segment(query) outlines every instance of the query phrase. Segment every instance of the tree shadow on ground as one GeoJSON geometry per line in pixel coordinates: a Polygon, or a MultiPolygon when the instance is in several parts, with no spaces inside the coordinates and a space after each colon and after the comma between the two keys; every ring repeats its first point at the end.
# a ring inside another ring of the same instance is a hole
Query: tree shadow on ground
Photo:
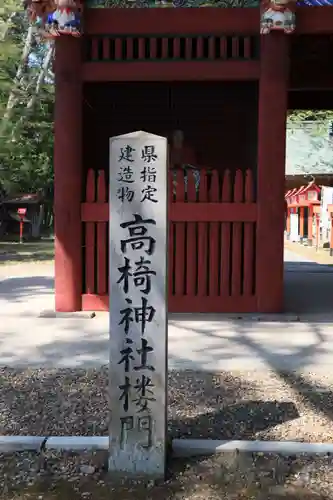
{"type": "Polygon", "coordinates": [[[309,380],[304,374],[298,374],[295,372],[286,372],[281,370],[277,370],[277,374],[291,387],[299,393],[308,406],[310,406],[316,411],[320,413],[332,421],[333,421],[333,391],[323,384],[318,382],[314,385],[313,381],[309,380]]]}
{"type": "Polygon", "coordinates": [[[331,314],[333,297],[333,264],[321,264],[314,261],[290,261],[285,255],[284,266],[284,312],[301,315],[306,314],[331,314]]]}
{"type": "MultiPolygon", "coordinates": [[[[169,480],[165,483],[120,483],[105,475],[105,460],[92,477],[83,477],[77,468],[81,458],[77,458],[75,467],[67,477],[63,478],[63,457],[50,452],[45,455],[47,473],[39,477],[32,485],[7,486],[7,493],[1,496],[5,500],[13,498],[9,493],[19,492],[22,499],[27,492],[30,500],[36,500],[42,495],[44,500],[66,500],[86,497],[101,500],[115,497],[119,500],[147,499],[220,499],[295,500],[303,498],[330,498],[321,495],[321,486],[310,485],[306,470],[313,464],[314,458],[285,457],[247,453],[227,453],[214,457],[198,457],[191,459],[172,459],[169,464],[169,480]],[[294,478],[303,475],[305,479],[300,481],[294,478]]],[[[0,390],[2,434],[69,435],[107,435],[109,413],[106,394],[108,379],[107,369],[30,369],[20,370],[7,368],[0,371],[0,390]]],[[[275,426],[299,418],[298,410],[291,401],[266,401],[256,398],[256,386],[240,376],[235,376],[231,373],[216,374],[191,370],[173,371],[169,374],[169,434],[170,438],[202,437],[216,439],[256,439],[261,431],[267,431],[266,437],[273,440],[275,426]]],[[[15,459],[22,469],[22,456],[15,459]]],[[[15,469],[12,465],[9,476],[15,475],[15,469]]],[[[65,351],[69,347],[65,342],[62,347],[65,351]]],[[[0,471],[3,460],[0,456],[0,471]]]]}
{"type": "Polygon", "coordinates": [[[48,294],[54,294],[54,278],[50,276],[26,276],[22,277],[18,276],[19,277],[10,277],[0,282],[0,298],[9,301],[9,302],[27,300],[32,296],[48,294]]]}
{"type": "MultiPolygon", "coordinates": [[[[314,335],[314,342],[308,345],[302,346],[293,346],[288,353],[268,348],[254,338],[249,330],[247,322],[235,321],[232,324],[232,329],[235,334],[227,339],[235,346],[235,352],[238,353],[238,347],[246,347],[255,358],[263,360],[268,368],[274,373],[294,391],[298,394],[299,399],[303,401],[307,406],[312,408],[318,415],[323,416],[333,421],[333,391],[323,383],[312,380],[306,374],[307,366],[311,364],[318,354],[325,352],[325,343],[326,339],[322,332],[320,327],[314,323],[309,325],[314,335]],[[284,367],[289,366],[293,365],[294,369],[290,370],[284,369],[284,367]]],[[[190,329],[194,332],[198,332],[202,335],[206,335],[209,338],[215,337],[217,342],[216,348],[218,348],[218,342],[219,336],[216,331],[197,328],[193,322],[190,329]]],[[[310,498],[333,498],[333,491],[320,497],[320,485],[315,492],[311,493],[310,498]]],[[[319,457],[309,457],[310,463],[314,465],[319,457]]],[[[306,488],[304,488],[304,494],[300,492],[295,498],[300,498],[306,496],[306,488]]],[[[332,468],[330,457],[321,460],[327,460],[329,469],[332,468]]],[[[280,498],[280,496],[276,497],[266,496],[266,498],[280,498]]],[[[272,439],[274,439],[274,429],[272,429],[272,439]]],[[[332,472],[330,472],[330,482],[332,479],[332,472]]],[[[288,331],[288,323],[286,326],[286,334],[288,331]]],[[[209,349],[213,349],[211,343],[209,349]]],[[[246,436],[249,440],[252,437],[246,436]]],[[[215,355],[210,351],[210,355],[215,355]]],[[[262,498],[256,496],[253,498],[262,498]]]]}
{"type": "MultiPolygon", "coordinates": [[[[231,363],[239,370],[256,367],[260,364],[273,370],[300,370],[305,369],[314,362],[318,362],[317,357],[324,355],[328,352],[328,348],[332,348],[332,343],[326,343],[331,340],[328,336],[332,330],[327,335],[324,328],[314,322],[308,322],[304,330],[305,338],[298,334],[299,322],[286,322],[283,330],[280,323],[274,322],[243,321],[231,318],[225,323],[217,320],[216,315],[212,316],[195,315],[190,321],[186,318],[171,318],[170,325],[178,329],[177,334],[182,335],[186,339],[191,337],[190,350],[182,361],[186,364],[186,358],[194,358],[198,366],[216,366],[223,368],[223,360],[242,358],[238,363],[231,363]],[[298,341],[293,342],[291,338],[295,332],[298,341]],[[270,335],[274,338],[273,343],[269,339],[270,335]],[[256,362],[248,364],[248,360],[256,362]],[[193,339],[198,338],[197,344],[193,339]]],[[[172,341],[184,348],[184,342],[181,344],[173,333],[172,341]]],[[[174,348],[171,355],[177,362],[178,356],[174,348]]]]}
{"type": "MultiPolygon", "coordinates": [[[[4,368],[0,370],[0,398],[3,408],[1,434],[52,435],[107,435],[109,414],[107,399],[108,369],[105,367],[100,369],[27,369],[23,370],[4,368]]],[[[294,403],[287,401],[263,401],[256,397],[256,388],[246,380],[228,373],[219,375],[189,370],[184,372],[170,371],[168,382],[168,425],[170,437],[175,438],[191,437],[196,438],[202,437],[216,439],[256,439],[260,431],[272,429],[277,425],[299,418],[299,414],[294,403]]]]}
{"type": "Polygon", "coordinates": [[[54,241],[44,240],[30,241],[20,244],[17,240],[13,241],[0,241],[0,265],[3,265],[13,263],[26,263],[40,261],[52,261],[54,258],[54,241]]]}
{"type": "MultiPolygon", "coordinates": [[[[5,500],[11,499],[15,494],[22,498],[29,493],[29,499],[64,500],[86,497],[100,500],[114,498],[121,500],[193,499],[279,499],[294,500],[307,497],[303,487],[302,496],[290,492],[281,497],[279,491],[286,492],[285,483],[304,466],[295,459],[249,453],[226,453],[213,457],[195,457],[190,459],[168,458],[168,481],[155,483],[144,481],[120,481],[113,475],[107,475],[105,471],[107,455],[104,451],[89,455],[46,451],[42,455],[36,454],[28,460],[24,453],[0,457],[0,470],[5,476],[6,491],[0,496],[5,500]],[[91,476],[85,477],[80,470],[81,464],[93,464],[96,472],[91,476]]],[[[108,377],[107,368],[99,370],[68,369],[64,370],[1,370],[0,398],[2,406],[3,433],[16,434],[58,435],[69,434],[75,435],[108,434],[108,407],[106,394],[108,377]]],[[[276,402],[255,400],[256,387],[246,380],[227,373],[220,375],[189,370],[182,372],[171,372],[169,376],[169,437],[202,437],[219,439],[238,438],[255,439],[261,430],[270,430],[274,435],[274,427],[280,423],[292,420],[299,416],[294,403],[281,401],[276,402]]]]}
{"type": "Polygon", "coordinates": [[[239,440],[250,440],[255,438],[259,432],[271,429],[280,424],[299,418],[299,414],[294,403],[281,401],[276,401],[248,400],[229,405],[221,410],[191,418],[184,417],[181,421],[177,421],[177,432],[174,437],[190,437],[194,439],[207,438],[226,440],[232,439],[239,440]]]}
{"type": "MultiPolygon", "coordinates": [[[[305,374],[297,373],[297,370],[284,370],[282,359],[286,357],[286,353],[280,354],[275,352],[273,356],[268,350],[245,333],[241,323],[236,326],[239,333],[235,341],[246,345],[250,347],[253,353],[265,360],[272,370],[294,390],[298,392],[299,396],[318,412],[327,417],[332,421],[333,419],[333,392],[323,384],[311,381],[305,374]]],[[[293,352],[287,356],[295,356],[304,361],[298,368],[299,372],[306,370],[307,362],[310,364],[313,358],[320,352],[324,351],[325,338],[316,324],[312,324],[312,330],[315,335],[316,340],[313,344],[303,347],[295,347],[293,352]]]]}
{"type": "Polygon", "coordinates": [[[36,252],[29,254],[16,254],[12,253],[4,254],[0,255],[0,265],[3,265],[11,263],[25,263],[43,261],[54,261],[54,255],[50,252],[36,252]]]}
{"type": "MultiPolygon", "coordinates": [[[[52,276],[40,276],[23,276],[7,277],[4,279],[0,279],[0,307],[2,316],[15,316],[18,318],[38,318],[41,310],[49,308],[50,309],[54,308],[54,280],[52,276]]],[[[9,274],[10,269],[7,268],[9,274]]]]}
{"type": "MultiPolygon", "coordinates": [[[[306,372],[307,366],[311,364],[318,354],[325,353],[326,348],[325,345],[326,339],[322,332],[321,328],[315,323],[308,323],[314,336],[314,342],[303,346],[291,345],[290,352],[281,352],[269,349],[253,337],[246,321],[231,321],[232,325],[232,329],[235,335],[228,337],[228,341],[235,346],[235,354],[238,347],[246,347],[254,357],[264,361],[267,366],[294,390],[298,391],[300,396],[305,400],[315,409],[323,414],[327,417],[333,420],[333,393],[328,387],[323,384],[311,381],[303,372],[306,372]]],[[[214,330],[195,327],[195,320],[191,325],[191,330],[209,338],[216,338],[217,343],[215,347],[218,347],[218,341],[222,337],[214,330]]],[[[213,351],[214,347],[210,344],[209,351],[213,351]]],[[[290,326],[286,324],[287,335],[290,326]]],[[[214,358],[214,351],[209,353],[214,358]]],[[[186,325],[181,328],[187,329],[186,325]]],[[[200,318],[199,323],[203,320],[200,318]]]]}

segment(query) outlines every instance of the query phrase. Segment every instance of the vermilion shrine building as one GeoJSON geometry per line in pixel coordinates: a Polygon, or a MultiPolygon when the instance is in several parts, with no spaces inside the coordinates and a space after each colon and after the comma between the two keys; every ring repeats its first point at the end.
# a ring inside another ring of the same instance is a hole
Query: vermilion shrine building
{"type": "Polygon", "coordinates": [[[287,205],[286,222],[286,232],[287,238],[293,241],[300,239],[302,241],[306,241],[309,246],[318,245],[319,234],[320,196],[321,188],[312,181],[306,185],[289,190],[285,195],[287,205]]]}
{"type": "Polygon", "coordinates": [[[278,312],[283,310],[283,256],[286,114],[288,109],[327,109],[333,106],[333,68],[331,57],[333,50],[333,7],[304,7],[296,11],[296,31],[289,35],[279,31],[260,36],[260,7],[246,8],[84,9],[83,37],[60,36],[56,42],[55,181],[56,254],[55,259],[56,305],[57,311],[99,310],[108,308],[108,223],[109,137],[138,130],[142,130],[168,137],[176,130],[183,130],[185,145],[180,153],[170,152],[169,229],[169,312],[278,312]],[[196,188],[194,176],[189,172],[186,184],[181,168],[174,174],[170,169],[188,163],[200,169],[200,185],[196,188]]]}

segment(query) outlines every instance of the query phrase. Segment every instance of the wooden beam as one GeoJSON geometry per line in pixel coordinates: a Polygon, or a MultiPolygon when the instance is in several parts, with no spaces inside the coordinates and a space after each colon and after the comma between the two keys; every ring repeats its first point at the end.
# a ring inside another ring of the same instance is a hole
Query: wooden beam
{"type": "MultiPolygon", "coordinates": [[[[257,207],[255,203],[208,203],[211,210],[208,215],[200,203],[184,203],[178,202],[169,204],[169,219],[173,222],[180,222],[184,221],[193,222],[221,222],[225,221],[230,222],[255,222],[257,213],[257,207]]],[[[82,222],[105,222],[109,220],[109,203],[81,203],[81,218],[82,222]]]]}
{"type": "Polygon", "coordinates": [[[89,9],[85,10],[84,28],[86,35],[107,34],[145,34],[149,33],[158,34],[177,34],[181,35],[192,34],[236,34],[259,35],[260,16],[259,9],[230,8],[232,9],[211,8],[153,9],[89,9]]]}
{"type": "Polygon", "coordinates": [[[299,211],[300,229],[300,238],[303,238],[304,236],[304,207],[302,206],[299,207],[299,211]]]}
{"type": "Polygon", "coordinates": [[[259,79],[260,65],[258,61],[193,61],[159,62],[154,61],[146,62],[105,62],[88,62],[83,65],[83,81],[98,81],[108,82],[117,81],[209,81],[215,80],[219,81],[254,80],[259,79]]]}
{"type": "Polygon", "coordinates": [[[307,238],[308,246],[312,246],[313,234],[313,207],[311,204],[308,208],[308,236],[307,238]]]}
{"type": "Polygon", "coordinates": [[[297,9],[296,30],[296,34],[332,34],[333,18],[333,10],[331,6],[317,6],[315,7],[301,7],[297,9]]]}
{"type": "MultiPolygon", "coordinates": [[[[189,34],[235,34],[258,35],[260,20],[260,8],[206,8],[194,9],[190,8],[178,9],[97,9],[86,8],[85,13],[84,26],[86,35],[109,34],[163,34],[163,33],[184,35],[189,34]]],[[[302,7],[297,10],[296,34],[331,34],[333,23],[333,9],[329,6],[321,6],[317,7],[302,7]]]]}
{"type": "MultiPolygon", "coordinates": [[[[169,296],[169,312],[176,313],[180,313],[193,312],[193,310],[206,313],[217,313],[221,312],[221,301],[223,301],[223,311],[227,313],[231,313],[235,312],[235,307],[239,313],[248,313],[256,310],[256,301],[255,296],[223,296],[213,297],[187,296],[181,295],[183,296],[169,296]]],[[[82,309],[86,311],[109,311],[109,295],[84,294],[82,297],[82,309]]]]}
{"type": "Polygon", "coordinates": [[[288,208],[297,208],[312,207],[318,205],[320,205],[320,202],[304,201],[305,202],[297,203],[292,203],[288,205],[288,208]]]}
{"type": "Polygon", "coordinates": [[[320,109],[333,109],[333,89],[329,91],[328,90],[324,90],[312,91],[314,90],[289,91],[288,96],[288,109],[301,109],[305,110],[307,109],[311,110],[320,109]]]}

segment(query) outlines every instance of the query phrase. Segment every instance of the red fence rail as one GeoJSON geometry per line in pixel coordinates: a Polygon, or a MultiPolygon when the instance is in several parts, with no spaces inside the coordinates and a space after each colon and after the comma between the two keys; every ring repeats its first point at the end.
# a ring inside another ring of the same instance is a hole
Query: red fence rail
{"type": "Polygon", "coordinates": [[[166,34],[145,36],[132,34],[126,35],[107,35],[86,36],[84,40],[85,46],[84,54],[85,62],[118,62],[129,63],[134,62],[161,61],[224,61],[255,60],[259,59],[259,51],[260,41],[258,36],[209,34],[179,36],[166,34]]]}
{"type": "MultiPolygon", "coordinates": [[[[229,171],[225,171],[222,176],[216,171],[200,170],[200,181],[191,170],[189,172],[180,170],[169,174],[169,245],[168,250],[169,312],[244,312],[256,310],[255,280],[255,256],[256,204],[254,200],[254,185],[251,171],[237,171],[233,179],[229,171]]],[[[109,208],[104,172],[90,170],[87,177],[86,200],[82,205],[81,217],[85,227],[84,259],[85,265],[85,273],[82,307],[86,310],[108,310],[108,230],[109,208]]]]}

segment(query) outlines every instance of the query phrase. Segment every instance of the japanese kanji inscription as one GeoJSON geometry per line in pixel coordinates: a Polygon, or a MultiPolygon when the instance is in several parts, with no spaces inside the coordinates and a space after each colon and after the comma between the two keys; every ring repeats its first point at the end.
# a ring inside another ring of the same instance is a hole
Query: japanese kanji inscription
{"type": "Polygon", "coordinates": [[[109,470],[132,474],[144,474],[163,477],[165,472],[166,432],[167,337],[166,249],[167,245],[167,143],[165,138],[143,132],[136,132],[110,139],[110,274],[110,409],[111,413],[109,470]]]}

